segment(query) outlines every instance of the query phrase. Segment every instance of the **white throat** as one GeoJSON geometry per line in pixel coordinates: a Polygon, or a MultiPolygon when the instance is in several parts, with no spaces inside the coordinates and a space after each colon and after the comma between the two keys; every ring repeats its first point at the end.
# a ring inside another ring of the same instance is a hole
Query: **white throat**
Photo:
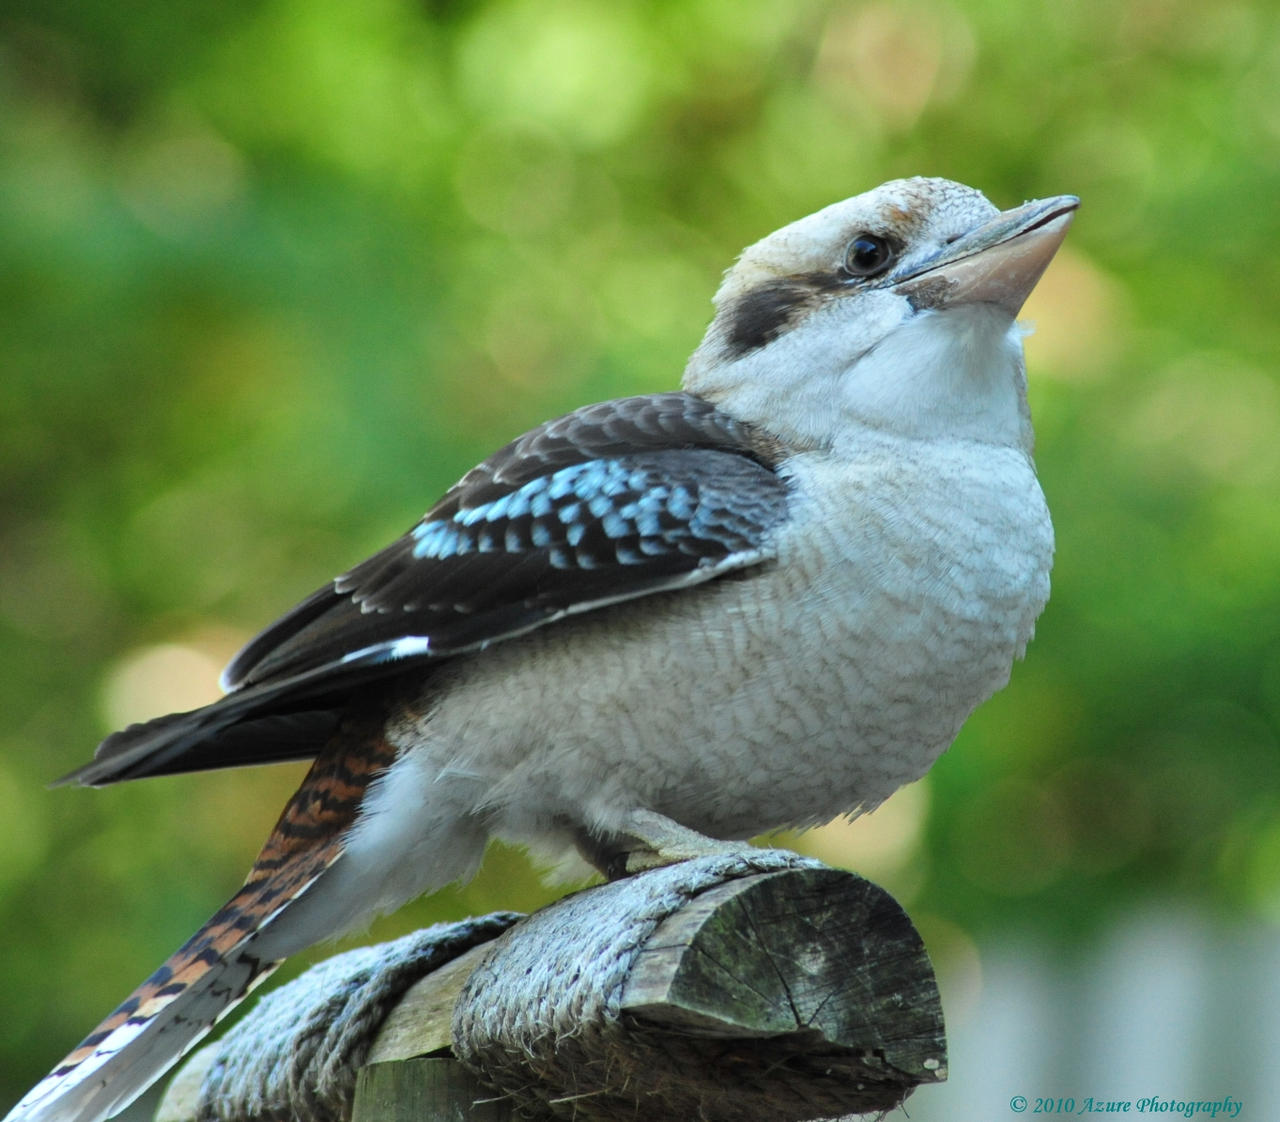
{"type": "Polygon", "coordinates": [[[1006,312],[991,304],[962,305],[942,311],[903,312],[904,298],[886,293],[864,296],[858,331],[850,331],[846,313],[835,303],[817,309],[793,329],[740,358],[725,360],[715,325],[685,370],[685,388],[709,398],[737,417],[760,424],[797,447],[835,447],[870,430],[917,439],[967,439],[1031,451],[1033,438],[1026,396],[1023,331],[1006,312]]]}
{"type": "Polygon", "coordinates": [[[858,359],[840,381],[840,404],[845,415],[881,431],[918,439],[955,438],[1032,450],[1033,437],[1027,405],[1023,329],[1002,310],[990,304],[976,304],[919,313],[858,359]]]}

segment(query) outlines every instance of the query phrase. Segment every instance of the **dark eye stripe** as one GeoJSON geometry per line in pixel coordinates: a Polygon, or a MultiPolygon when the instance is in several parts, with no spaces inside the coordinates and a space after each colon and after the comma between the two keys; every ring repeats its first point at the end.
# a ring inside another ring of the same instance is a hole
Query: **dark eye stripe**
{"type": "Polygon", "coordinates": [[[788,279],[755,288],[738,298],[730,314],[730,323],[726,341],[727,358],[736,359],[772,341],[789,325],[800,311],[814,299],[814,289],[788,279]]]}

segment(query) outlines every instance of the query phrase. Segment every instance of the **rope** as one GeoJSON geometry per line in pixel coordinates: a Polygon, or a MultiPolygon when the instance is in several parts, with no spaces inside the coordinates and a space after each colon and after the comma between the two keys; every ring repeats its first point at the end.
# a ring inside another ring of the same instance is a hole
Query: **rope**
{"type": "Polygon", "coordinates": [[[515,913],[496,913],[489,916],[433,926],[388,943],[352,950],[328,959],[260,1000],[251,1014],[223,1038],[218,1056],[202,1081],[195,1117],[198,1122],[344,1122],[350,1119],[356,1076],[386,1015],[412,984],[479,943],[489,941],[521,917],[515,913]]]}

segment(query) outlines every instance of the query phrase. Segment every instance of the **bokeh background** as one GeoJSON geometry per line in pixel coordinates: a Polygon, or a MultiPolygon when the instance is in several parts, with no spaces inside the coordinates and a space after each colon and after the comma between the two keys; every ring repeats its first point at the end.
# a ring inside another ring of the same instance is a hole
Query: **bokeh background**
{"type": "MultiPolygon", "coordinates": [[[[404,528],[472,462],[530,425],[593,399],[672,388],[704,327],[719,274],[741,247],[791,219],[899,174],[940,174],[979,186],[1001,206],[1068,191],[1084,198],[1074,231],[1025,312],[1039,463],[1060,536],[1052,601],[1010,688],[982,709],[931,774],[867,819],[789,840],[890,887],[921,926],[942,974],[954,1079],[911,1100],[911,1118],[1006,1118],[1010,1095],[1244,1098],[1247,1118],[1274,1117],[1280,1094],[1270,1057],[1280,1039],[1280,643],[1280,383],[1280,10],[1263,0],[1085,0],[1070,4],[791,0],[287,0],[112,4],[97,0],[2,0],[0,31],[0,1108],[17,1098],[235,889],[300,772],[293,766],[157,780],[100,792],[44,788],[121,723],[213,699],[218,668],[258,626],[404,528]]],[[[368,938],[498,907],[532,908],[556,894],[519,852],[494,850],[478,880],[375,923],[368,938]]]]}

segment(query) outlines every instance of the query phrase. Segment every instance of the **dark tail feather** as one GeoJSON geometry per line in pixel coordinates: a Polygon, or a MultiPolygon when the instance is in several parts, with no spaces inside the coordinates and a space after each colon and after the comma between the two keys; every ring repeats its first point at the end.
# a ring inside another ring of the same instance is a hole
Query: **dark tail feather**
{"type": "Polygon", "coordinates": [[[236,690],[220,700],[196,710],[159,717],[111,734],[98,747],[92,762],[55,781],[54,786],[73,784],[97,786],[148,776],[314,757],[333,731],[350,698],[352,688],[389,675],[386,666],[354,665],[340,669],[328,668],[236,690]]]}

